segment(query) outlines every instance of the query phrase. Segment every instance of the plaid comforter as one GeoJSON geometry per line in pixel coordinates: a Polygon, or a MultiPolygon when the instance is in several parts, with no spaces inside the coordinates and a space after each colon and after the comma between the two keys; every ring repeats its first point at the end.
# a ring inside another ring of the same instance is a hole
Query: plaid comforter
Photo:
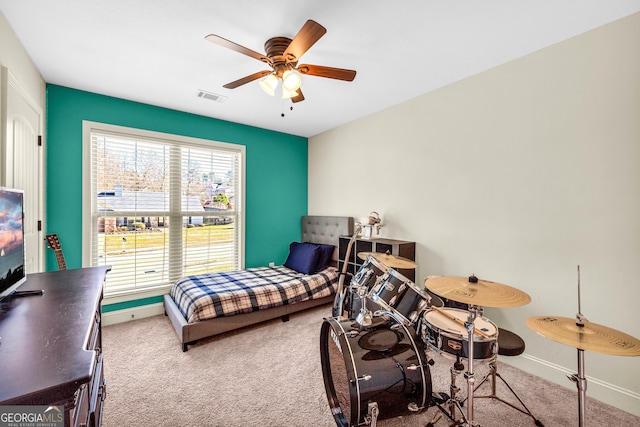
{"type": "Polygon", "coordinates": [[[170,293],[186,320],[190,323],[218,317],[236,315],[312,299],[326,297],[336,292],[338,277],[338,272],[333,266],[313,275],[304,275],[283,266],[244,269],[239,271],[192,275],[181,278],[173,286],[170,293]]]}

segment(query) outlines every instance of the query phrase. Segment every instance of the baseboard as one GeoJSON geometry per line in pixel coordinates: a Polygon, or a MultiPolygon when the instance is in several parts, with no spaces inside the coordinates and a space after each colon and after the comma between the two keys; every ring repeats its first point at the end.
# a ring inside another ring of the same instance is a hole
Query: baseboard
{"type": "Polygon", "coordinates": [[[156,303],[142,306],[107,312],[102,314],[102,322],[103,326],[126,322],[146,317],[150,317],[164,313],[164,303],[156,303]]]}
{"type": "MultiPolygon", "coordinates": [[[[565,387],[572,390],[577,390],[577,386],[567,378],[567,375],[572,375],[576,374],[576,370],[572,370],[549,362],[545,360],[524,353],[518,357],[507,357],[499,356],[500,361],[565,387]]],[[[634,392],[592,377],[586,375],[587,381],[587,396],[594,398],[600,401],[637,416],[640,416],[640,394],[634,392]]]]}

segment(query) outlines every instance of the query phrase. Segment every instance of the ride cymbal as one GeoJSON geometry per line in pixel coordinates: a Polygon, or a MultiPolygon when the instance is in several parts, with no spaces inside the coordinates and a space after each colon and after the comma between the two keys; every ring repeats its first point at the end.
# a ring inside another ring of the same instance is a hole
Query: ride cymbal
{"type": "Polygon", "coordinates": [[[587,350],[610,355],[629,356],[640,356],[640,341],[632,336],[608,327],[587,321],[583,321],[583,326],[577,325],[575,318],[569,318],[553,316],[537,316],[526,319],[526,323],[528,327],[544,337],[581,350],[587,350]]]}
{"type": "Polygon", "coordinates": [[[479,279],[474,276],[468,277],[444,276],[430,276],[425,281],[425,287],[440,296],[451,300],[467,304],[489,307],[514,307],[528,304],[531,300],[530,296],[526,293],[510,286],[489,281],[479,279]]]}
{"type": "Polygon", "coordinates": [[[391,268],[410,269],[416,268],[417,264],[413,261],[406,258],[385,253],[371,252],[359,252],[358,255],[359,259],[366,260],[370,256],[387,266],[391,268]]]}

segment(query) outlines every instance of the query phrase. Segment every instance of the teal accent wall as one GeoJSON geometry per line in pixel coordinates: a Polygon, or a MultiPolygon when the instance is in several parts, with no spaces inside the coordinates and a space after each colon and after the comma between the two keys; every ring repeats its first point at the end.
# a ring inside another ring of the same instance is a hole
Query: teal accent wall
{"type": "MultiPolygon", "coordinates": [[[[301,217],[307,213],[308,139],[301,137],[215,119],[54,85],[47,85],[46,182],[46,233],[58,233],[68,268],[80,268],[82,264],[82,124],[85,120],[242,145],[246,146],[246,183],[245,206],[246,221],[245,240],[245,267],[265,266],[271,261],[281,265],[286,259],[289,243],[300,239],[301,217]]],[[[47,251],[47,271],[58,269],[53,251],[47,251]]],[[[141,305],[146,304],[145,300],[139,300],[141,305]]]]}
{"type": "Polygon", "coordinates": [[[163,296],[157,296],[155,297],[151,297],[140,299],[132,300],[124,302],[105,305],[102,308],[102,312],[104,313],[132,308],[137,307],[144,305],[148,305],[155,304],[163,302],[163,296]]]}

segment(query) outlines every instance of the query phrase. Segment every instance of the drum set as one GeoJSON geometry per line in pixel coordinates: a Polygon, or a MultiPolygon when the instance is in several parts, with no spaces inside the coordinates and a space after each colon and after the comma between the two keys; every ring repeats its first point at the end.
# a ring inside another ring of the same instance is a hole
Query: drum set
{"type": "Polygon", "coordinates": [[[339,286],[331,317],[324,320],[320,336],[321,360],[326,392],[333,416],[338,426],[376,425],[377,420],[417,413],[431,406],[437,406],[452,421],[452,425],[475,425],[473,415],[473,397],[475,382],[473,368],[474,360],[494,361],[497,356],[498,326],[483,315],[483,307],[512,307],[529,303],[531,299],[527,294],[512,287],[471,277],[428,277],[423,290],[396,269],[416,268],[416,264],[408,259],[384,253],[360,252],[357,256],[364,261],[347,287],[339,286]],[[433,350],[453,361],[449,394],[432,392],[430,368],[435,362],[428,355],[428,350],[433,350]],[[464,370],[462,359],[467,360],[467,370],[464,374],[468,385],[468,393],[464,400],[457,396],[460,390],[456,385],[456,379],[464,370]],[[442,298],[467,305],[467,310],[446,306],[442,298]],[[466,403],[466,415],[463,409],[466,403]]]}
{"type": "MultiPolygon", "coordinates": [[[[434,405],[451,420],[451,426],[479,426],[474,419],[474,392],[486,379],[476,385],[474,374],[474,361],[482,360],[494,366],[497,360],[499,327],[483,315],[483,307],[515,307],[528,304],[531,300],[529,295],[511,286],[471,277],[429,276],[425,281],[425,289],[420,288],[396,270],[417,267],[413,261],[388,254],[361,252],[358,257],[365,261],[347,286],[340,280],[333,309],[333,317],[324,319],[321,329],[320,344],[322,369],[325,388],[332,414],[339,427],[371,425],[375,427],[377,420],[418,413],[434,405]],[[449,393],[432,392],[430,368],[434,363],[427,350],[432,350],[453,361],[449,393]],[[464,374],[467,384],[466,398],[460,398],[456,380],[464,370],[463,358],[468,362],[464,374]],[[466,309],[445,307],[444,301],[462,304],[466,309]]],[[[578,349],[578,374],[568,377],[579,386],[579,426],[584,427],[586,387],[583,350],[588,350],[615,355],[640,356],[640,340],[617,331],[587,321],[580,311],[579,266],[578,269],[578,313],[575,319],[547,316],[531,317],[526,324],[541,335],[578,349]]],[[[538,427],[542,426],[511,388],[507,385],[527,411],[523,411],[503,400],[496,398],[531,416],[538,427]]],[[[434,426],[435,417],[427,426],[434,426]]]]}

